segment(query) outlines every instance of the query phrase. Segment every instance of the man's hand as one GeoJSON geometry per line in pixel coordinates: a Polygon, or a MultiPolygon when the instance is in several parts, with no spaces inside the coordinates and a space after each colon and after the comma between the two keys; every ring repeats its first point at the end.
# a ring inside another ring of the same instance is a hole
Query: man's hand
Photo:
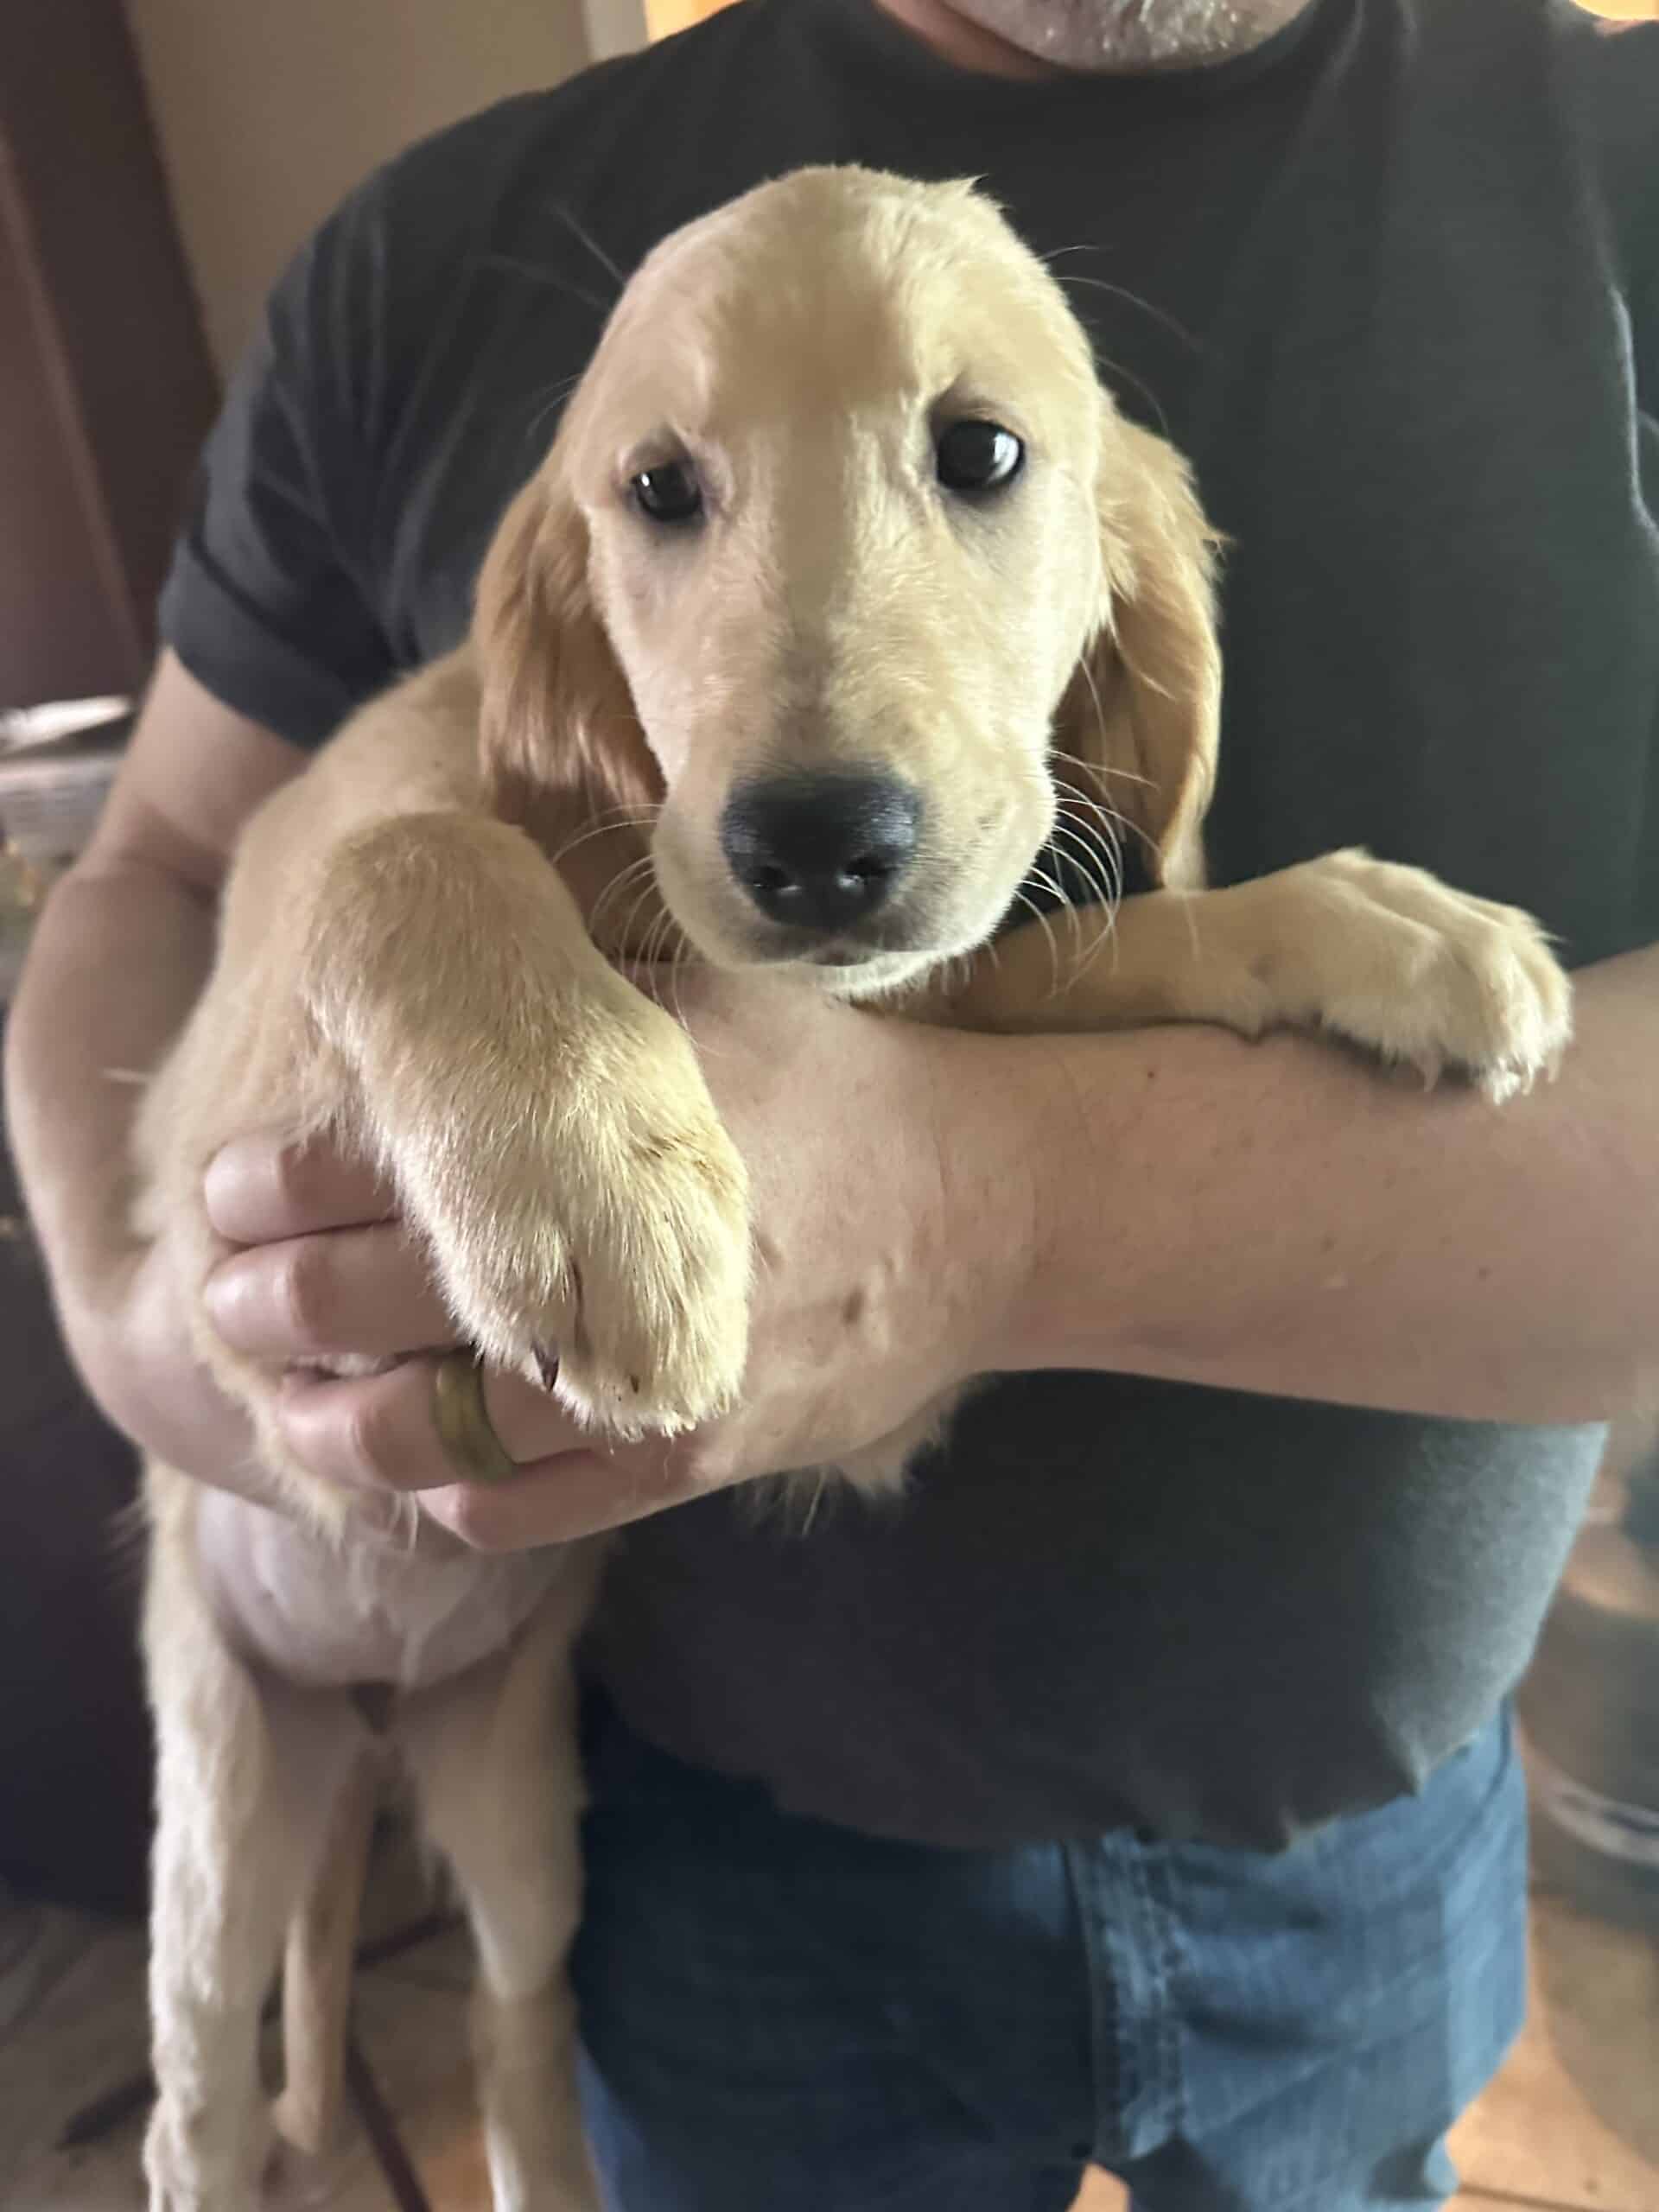
{"type": "Polygon", "coordinates": [[[381,1188],[366,1171],[324,1149],[296,1154],[256,1139],[226,1148],[209,1172],[208,1207],[219,1233],[247,1248],[218,1269],[207,1294],[215,1325],[232,1344],[274,1367],[351,1354],[400,1359],[383,1375],[340,1382],[291,1377],[282,1420],[290,1448],[318,1476],[355,1489],[417,1491],[426,1512],[470,1544],[494,1550],[562,1541],[641,1516],[711,1488],[842,1458],[876,1441],[997,1357],[997,1343],[1033,1249],[1033,1195],[1014,1071],[1001,1046],[834,1007],[795,986],[697,974],[666,980],[664,999],[692,1032],[715,1100],[752,1171],[756,1262],[751,1354],[741,1405],[728,1417],[683,1439],[607,1448],[544,1395],[513,1376],[491,1376],[486,1392],[493,1425],[522,1473],[496,1487],[457,1484],[432,1421],[432,1358],[455,1334],[381,1188]],[[1009,1082],[987,1084],[980,1061],[989,1052],[1009,1082]]]}

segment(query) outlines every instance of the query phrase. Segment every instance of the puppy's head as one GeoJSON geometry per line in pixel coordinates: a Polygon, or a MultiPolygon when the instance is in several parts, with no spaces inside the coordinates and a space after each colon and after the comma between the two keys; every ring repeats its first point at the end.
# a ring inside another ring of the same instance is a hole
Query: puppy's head
{"type": "Polygon", "coordinates": [[[1155,878],[1191,879],[1213,755],[1218,683],[1205,530],[1180,462],[1166,445],[1125,423],[1097,383],[1086,337],[1049,274],[976,190],[839,168],[804,170],[751,193],[665,241],[628,283],[543,467],[510,510],[481,576],[475,638],[483,677],[485,761],[504,811],[527,814],[540,792],[572,794],[588,812],[620,804],[648,813],[657,889],[692,946],[721,966],[798,963],[839,991],[864,995],[981,944],[997,925],[1055,825],[1056,784],[1100,772],[1115,816],[1146,844],[1155,878]]]}

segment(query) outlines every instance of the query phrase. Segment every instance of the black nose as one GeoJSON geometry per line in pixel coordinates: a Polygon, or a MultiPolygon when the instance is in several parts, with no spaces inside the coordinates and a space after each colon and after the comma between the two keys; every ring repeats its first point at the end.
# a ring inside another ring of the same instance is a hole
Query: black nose
{"type": "Polygon", "coordinates": [[[721,817],[721,846],[734,875],[761,912],[772,921],[823,931],[842,929],[867,918],[886,901],[914,857],[921,811],[918,795],[897,779],[880,775],[829,772],[758,779],[735,788],[721,817]]]}

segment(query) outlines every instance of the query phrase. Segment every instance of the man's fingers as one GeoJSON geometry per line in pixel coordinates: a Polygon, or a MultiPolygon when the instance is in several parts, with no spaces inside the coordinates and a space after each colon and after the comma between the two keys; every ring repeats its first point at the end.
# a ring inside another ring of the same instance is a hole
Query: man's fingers
{"type": "MultiPolygon", "coordinates": [[[[434,1360],[422,1357],[378,1376],[337,1380],[308,1377],[289,1380],[280,1415],[286,1441],[306,1466],[324,1479],[356,1489],[433,1490],[454,1484],[458,1471],[438,1435],[434,1410],[434,1360]]],[[[486,1381],[485,1402],[491,1426],[511,1460],[524,1465],[589,1446],[593,1439],[553,1398],[515,1376],[492,1374],[486,1381]]]]}
{"type": "Polygon", "coordinates": [[[569,1541],[618,1528],[684,1501],[696,1492],[667,1449],[658,1447],[626,1447],[613,1455],[579,1449],[529,1465],[511,1480],[493,1485],[457,1484],[422,1493],[421,1510],[476,1551],[489,1553],[511,1552],[569,1541]]]}
{"type": "Polygon", "coordinates": [[[493,1374],[486,1382],[486,1404],[491,1425],[518,1471],[498,1484],[460,1483],[436,1431],[433,1411],[433,1360],[421,1357],[380,1376],[334,1381],[295,1378],[289,1386],[280,1416],[286,1442],[305,1465],[323,1479],[360,1491],[417,1493],[423,1513],[477,1550],[497,1553],[566,1541],[619,1526],[683,1500],[699,1489],[686,1454],[661,1441],[598,1451],[590,1434],[554,1401],[517,1377],[493,1374]]]}
{"type": "Polygon", "coordinates": [[[209,1277],[203,1295],[214,1326],[232,1348],[271,1366],[347,1357],[389,1358],[454,1343],[457,1335],[419,1253],[396,1224],[385,1224],[258,1244],[220,1263],[209,1277]]]}
{"type": "Polygon", "coordinates": [[[388,1220],[395,1209],[392,1194],[367,1164],[343,1154],[326,1139],[299,1146],[257,1135],[233,1141],[219,1150],[205,1173],[204,1191],[209,1218],[217,1232],[229,1242],[251,1245],[289,1239],[319,1231],[388,1220]]]}

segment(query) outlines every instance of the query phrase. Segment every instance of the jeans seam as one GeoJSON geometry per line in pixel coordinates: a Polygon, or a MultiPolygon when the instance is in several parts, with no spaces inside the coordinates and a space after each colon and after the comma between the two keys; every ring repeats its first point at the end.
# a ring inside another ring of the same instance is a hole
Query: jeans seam
{"type": "Polygon", "coordinates": [[[1173,1912],[1168,1898],[1166,1880],[1157,1885],[1162,1895],[1154,1894],[1154,1867],[1166,1876],[1168,1868],[1156,1845],[1130,1840],[1124,1853],[1135,1907],[1135,1940],[1143,1964],[1144,1990],[1138,1990],[1137,2045],[1151,2062],[1137,2066],[1135,2124],[1128,2139],[1140,2144],[1141,2156],[1170,2137],[1180,2122],[1184,2097],[1180,2063],[1180,2044],[1173,2002],[1177,1964],[1172,1948],[1173,1912]]]}
{"type": "Polygon", "coordinates": [[[1146,1906],[1145,1923],[1157,1960],[1157,1997],[1156,2038],[1160,2082],[1161,2125],[1166,2138],[1181,2130],[1188,2117],[1178,1994],[1183,1963],[1178,1937],[1179,1916],[1174,1905],[1172,1868],[1167,1853],[1154,1844],[1147,1846],[1139,1860],[1146,1906]]]}
{"type": "Polygon", "coordinates": [[[1104,2163],[1122,2151],[1121,2130],[1124,2066],[1120,2006],[1116,2004],[1116,1986],[1093,1866],[1096,1847],[1067,1843],[1063,1847],[1064,1861],[1078,1915],[1087,1971],[1090,2048],[1090,2082],[1093,2107],[1090,2118],[1090,2157],[1104,2163]],[[1106,2133],[1107,2115],[1111,2115],[1111,2133],[1106,2133]],[[1109,2002],[1112,2017],[1104,2017],[1109,2002]]]}

